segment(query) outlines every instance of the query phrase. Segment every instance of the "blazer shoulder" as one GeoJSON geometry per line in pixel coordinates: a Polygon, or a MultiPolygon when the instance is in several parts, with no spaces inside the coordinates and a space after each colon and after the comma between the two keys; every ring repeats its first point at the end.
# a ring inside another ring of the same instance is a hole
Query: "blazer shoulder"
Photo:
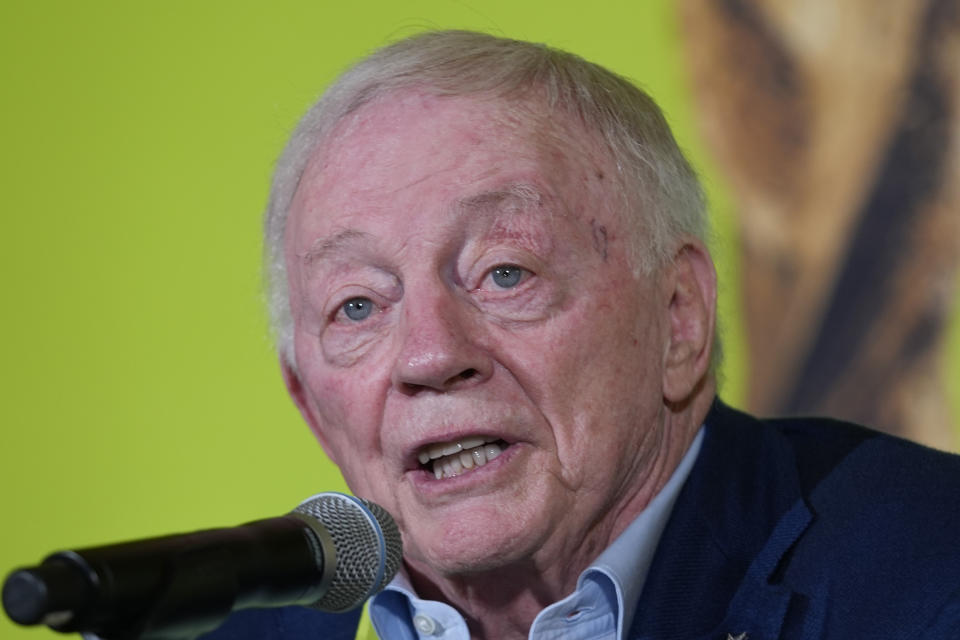
{"type": "MultiPolygon", "coordinates": [[[[768,461],[753,478],[756,483],[769,484],[782,474],[799,478],[798,504],[809,512],[810,519],[769,577],[770,583],[789,589],[803,606],[793,607],[784,624],[791,629],[806,628],[801,637],[875,637],[883,630],[891,633],[882,637],[915,637],[923,629],[953,629],[960,613],[960,457],[850,423],[822,418],[760,419],[722,408],[720,426],[729,448],[746,445],[768,461]]],[[[764,502],[754,501],[751,513],[761,512],[764,502]]]]}
{"type": "MultiPolygon", "coordinates": [[[[918,507],[941,497],[956,498],[960,489],[960,455],[937,450],[857,424],[831,418],[805,417],[757,418],[728,407],[717,401],[711,417],[729,425],[734,423],[740,430],[772,432],[786,443],[794,459],[803,494],[810,497],[823,482],[831,482],[833,491],[845,486],[855,477],[865,477],[880,483],[863,498],[875,497],[881,488],[898,487],[896,493],[915,491],[921,494],[918,507]]],[[[748,439],[754,439],[760,436],[742,433],[748,439]]]]}
{"type": "Polygon", "coordinates": [[[768,427],[775,429],[789,441],[796,457],[797,467],[805,493],[815,502],[827,495],[842,496],[846,495],[863,503],[898,501],[900,519],[912,514],[917,515],[936,506],[946,507],[960,526],[960,455],[933,449],[905,439],[876,431],[856,424],[825,418],[782,418],[765,421],[768,427]]]}
{"type": "Polygon", "coordinates": [[[233,612],[217,629],[201,636],[199,640],[299,640],[305,638],[323,638],[327,640],[354,640],[361,616],[361,609],[335,614],[298,606],[260,609],[247,609],[233,612]]]}

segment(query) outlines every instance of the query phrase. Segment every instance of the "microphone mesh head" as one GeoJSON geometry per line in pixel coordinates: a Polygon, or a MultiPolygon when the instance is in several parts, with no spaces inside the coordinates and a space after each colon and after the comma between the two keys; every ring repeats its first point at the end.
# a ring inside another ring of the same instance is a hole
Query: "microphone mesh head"
{"type": "Polygon", "coordinates": [[[336,552],[336,570],[332,583],[322,598],[311,606],[324,611],[333,612],[346,611],[360,606],[371,596],[382,590],[393,578],[399,569],[402,555],[401,536],[393,519],[380,505],[344,494],[331,492],[317,495],[304,502],[293,511],[317,519],[332,538],[336,552]]]}

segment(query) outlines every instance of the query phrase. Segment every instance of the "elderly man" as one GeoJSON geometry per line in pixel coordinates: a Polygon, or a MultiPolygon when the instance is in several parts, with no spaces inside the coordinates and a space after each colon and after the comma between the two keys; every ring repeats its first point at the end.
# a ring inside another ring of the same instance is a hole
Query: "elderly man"
{"type": "MultiPolygon", "coordinates": [[[[954,458],[854,427],[823,421],[757,421],[715,400],[715,271],[704,241],[707,227],[700,188],[654,103],[630,83],[580,58],[541,46],[464,32],[423,33],[377,52],[343,75],[303,118],[277,168],[265,227],[272,308],[286,386],[308,424],[355,494],[384,506],[395,517],[405,542],[403,571],[367,608],[373,628],[381,638],[760,638],[955,637],[960,631],[959,463],[954,458]]],[[[263,638],[354,637],[359,613],[336,615],[293,608],[237,614],[213,636],[263,638]]]]}

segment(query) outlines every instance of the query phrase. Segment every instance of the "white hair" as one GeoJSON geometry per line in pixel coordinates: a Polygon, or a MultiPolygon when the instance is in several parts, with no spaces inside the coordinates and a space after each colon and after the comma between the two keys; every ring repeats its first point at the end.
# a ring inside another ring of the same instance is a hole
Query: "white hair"
{"type": "Polygon", "coordinates": [[[704,240],[708,229],[701,185],[676,143],[659,107],[649,96],[626,79],[570,53],[537,44],[466,31],[426,32],[400,41],[376,51],[343,73],[301,119],[276,165],[265,217],[265,275],[271,322],[280,356],[294,369],[293,326],[284,249],[284,239],[289,209],[307,164],[340,120],[372,100],[402,89],[416,89],[440,96],[488,95],[505,99],[544,101],[546,106],[572,115],[601,137],[616,163],[626,212],[635,225],[634,265],[648,273],[674,256],[679,238],[690,235],[704,240]]]}

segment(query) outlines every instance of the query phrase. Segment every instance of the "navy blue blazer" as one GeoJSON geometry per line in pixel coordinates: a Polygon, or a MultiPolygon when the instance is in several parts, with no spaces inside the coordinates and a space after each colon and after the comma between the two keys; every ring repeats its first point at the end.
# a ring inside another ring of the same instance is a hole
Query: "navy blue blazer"
{"type": "MultiPolygon", "coordinates": [[[[716,402],[708,416],[702,450],[676,503],[656,553],[628,637],[639,640],[687,640],[741,638],[745,640],[800,639],[960,639],[960,458],[849,424],[823,419],[758,420],[716,402]]],[[[206,640],[332,638],[353,639],[360,612],[336,616],[290,606],[282,609],[237,612],[206,640]]]]}

